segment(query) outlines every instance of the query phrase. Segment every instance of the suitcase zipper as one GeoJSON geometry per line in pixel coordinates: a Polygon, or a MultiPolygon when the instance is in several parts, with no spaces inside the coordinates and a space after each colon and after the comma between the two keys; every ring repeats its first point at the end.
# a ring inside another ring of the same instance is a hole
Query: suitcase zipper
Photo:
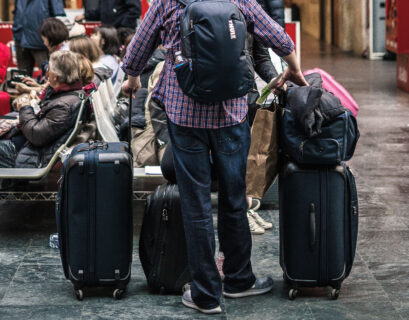
{"type": "Polygon", "coordinates": [[[90,281],[96,281],[96,269],[95,271],[96,259],[95,249],[96,241],[96,165],[97,153],[94,149],[88,153],[90,158],[88,162],[89,164],[89,168],[88,172],[89,176],[89,182],[88,186],[89,190],[89,201],[90,205],[89,212],[89,232],[90,230],[89,239],[89,277],[90,281]]]}
{"type": "Polygon", "coordinates": [[[321,188],[321,222],[320,253],[320,262],[319,281],[318,286],[325,286],[328,282],[327,247],[327,221],[328,197],[327,193],[328,189],[327,183],[328,177],[328,169],[323,170],[325,171],[320,172],[321,188]]]}

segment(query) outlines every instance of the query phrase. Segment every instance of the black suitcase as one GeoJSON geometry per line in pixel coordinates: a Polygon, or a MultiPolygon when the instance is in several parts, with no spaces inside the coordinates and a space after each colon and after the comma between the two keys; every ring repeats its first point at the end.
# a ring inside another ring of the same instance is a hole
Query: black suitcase
{"type": "Polygon", "coordinates": [[[190,274],[188,269],[186,243],[182,217],[180,206],[180,200],[177,185],[171,184],[165,184],[156,188],[154,192],[148,196],[143,221],[140,237],[139,248],[140,259],[150,290],[154,293],[182,293],[183,286],[190,281],[190,274]]]}
{"type": "MultiPolygon", "coordinates": [[[[109,143],[92,141],[78,145],[72,151],[70,155],[64,162],[56,203],[56,219],[59,238],[59,248],[65,277],[73,283],[76,296],[78,300],[83,300],[83,287],[114,287],[113,295],[114,299],[120,299],[124,293],[131,277],[131,271],[133,244],[133,163],[132,152],[130,148],[131,134],[131,121],[129,121],[128,134],[128,143],[122,142],[109,143]]],[[[131,107],[128,113],[131,118],[131,107]]],[[[132,105],[132,96],[129,103],[132,105]]]]}
{"type": "Polygon", "coordinates": [[[299,166],[290,162],[282,166],[279,178],[280,236],[280,264],[282,268],[284,280],[290,285],[289,298],[294,300],[300,287],[320,287],[331,286],[330,298],[334,299],[338,297],[343,280],[348,276],[351,270],[355,254],[358,230],[358,203],[355,182],[354,178],[348,167],[344,164],[336,166],[299,166]]]}

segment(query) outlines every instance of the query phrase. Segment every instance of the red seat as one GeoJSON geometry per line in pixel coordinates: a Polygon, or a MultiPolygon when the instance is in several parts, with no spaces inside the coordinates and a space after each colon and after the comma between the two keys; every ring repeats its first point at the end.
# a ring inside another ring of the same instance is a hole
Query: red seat
{"type": "MultiPolygon", "coordinates": [[[[8,64],[9,64],[10,55],[10,51],[8,47],[4,44],[0,42],[0,84],[3,83],[6,76],[8,64]]],[[[8,93],[0,91],[0,115],[4,115],[10,112],[10,96],[8,93]]]]}
{"type": "Polygon", "coordinates": [[[2,116],[10,112],[11,111],[10,104],[10,96],[8,93],[1,91],[0,92],[0,116],[2,116]]]}
{"type": "Polygon", "coordinates": [[[8,64],[9,64],[10,56],[10,49],[5,44],[1,43],[0,44],[0,83],[3,83],[6,76],[8,64]]]}

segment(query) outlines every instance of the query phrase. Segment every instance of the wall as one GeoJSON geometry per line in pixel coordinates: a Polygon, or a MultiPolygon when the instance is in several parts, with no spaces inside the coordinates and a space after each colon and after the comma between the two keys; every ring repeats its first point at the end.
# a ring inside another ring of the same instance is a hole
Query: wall
{"type": "Polygon", "coordinates": [[[336,25],[335,32],[337,35],[335,38],[334,44],[345,51],[352,51],[358,54],[362,54],[368,47],[369,42],[368,41],[369,34],[368,25],[368,6],[369,4],[367,0],[337,0],[336,13],[338,20],[336,25]]]}
{"type": "Polygon", "coordinates": [[[319,0],[293,0],[292,3],[297,5],[300,9],[301,19],[301,23],[302,31],[307,33],[313,36],[318,39],[320,38],[320,11],[319,0]]]}
{"type": "MultiPolygon", "coordinates": [[[[328,43],[333,43],[338,47],[345,51],[353,51],[358,54],[362,54],[364,50],[368,48],[368,14],[369,0],[324,0],[324,7],[322,8],[325,12],[324,27],[325,33],[323,39],[328,43]],[[331,5],[333,4],[334,18],[332,22],[331,14],[331,5]],[[333,38],[332,35],[332,25],[334,27],[333,38]]],[[[302,31],[311,35],[318,39],[321,39],[320,24],[320,0],[292,0],[291,3],[298,5],[301,13],[301,25],[302,31]]]]}
{"type": "Polygon", "coordinates": [[[6,21],[8,19],[7,0],[0,0],[0,21],[6,21]]]}

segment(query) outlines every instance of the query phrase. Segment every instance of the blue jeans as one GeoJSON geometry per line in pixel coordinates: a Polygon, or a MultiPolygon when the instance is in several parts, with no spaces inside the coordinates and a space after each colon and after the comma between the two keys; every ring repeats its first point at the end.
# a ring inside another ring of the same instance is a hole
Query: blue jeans
{"type": "Polygon", "coordinates": [[[222,288],[222,282],[214,260],[215,250],[215,241],[211,203],[211,166],[209,152],[211,152],[219,183],[218,232],[220,247],[224,254],[225,258],[223,269],[225,275],[224,284],[224,290],[234,293],[249,289],[254,284],[255,280],[250,261],[252,242],[247,218],[246,189],[245,180],[247,159],[250,143],[250,130],[247,120],[238,125],[217,129],[205,129],[182,127],[168,121],[169,132],[173,147],[173,154],[177,181],[180,192],[182,212],[186,237],[189,266],[192,278],[191,292],[193,300],[199,307],[208,309],[219,306],[222,288]]]}

